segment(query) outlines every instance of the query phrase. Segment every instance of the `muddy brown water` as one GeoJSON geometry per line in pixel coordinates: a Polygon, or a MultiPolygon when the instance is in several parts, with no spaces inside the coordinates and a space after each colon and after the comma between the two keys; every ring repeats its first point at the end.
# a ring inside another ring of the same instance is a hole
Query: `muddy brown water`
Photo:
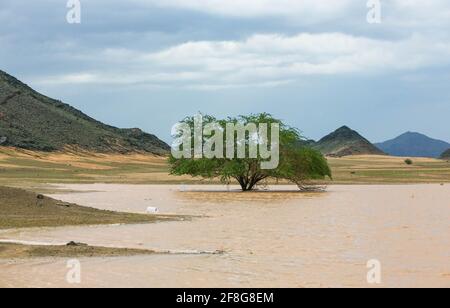
{"type": "Polygon", "coordinates": [[[57,199],[103,209],[144,213],[147,207],[158,207],[162,213],[190,214],[202,216],[191,221],[138,225],[125,225],[0,231],[0,239],[56,244],[72,241],[111,247],[144,248],[172,252],[166,255],[108,258],[81,258],[81,285],[71,285],[66,282],[67,259],[0,260],[0,287],[269,287],[450,287],[450,185],[340,186],[330,186],[325,193],[299,193],[291,186],[271,187],[268,192],[240,193],[234,187],[206,186],[110,185],[60,185],[59,188],[78,192],[51,196],[57,199]],[[374,259],[381,262],[382,285],[370,285],[367,281],[367,262],[374,259]],[[223,249],[226,254],[218,255],[207,253],[223,249]]]}

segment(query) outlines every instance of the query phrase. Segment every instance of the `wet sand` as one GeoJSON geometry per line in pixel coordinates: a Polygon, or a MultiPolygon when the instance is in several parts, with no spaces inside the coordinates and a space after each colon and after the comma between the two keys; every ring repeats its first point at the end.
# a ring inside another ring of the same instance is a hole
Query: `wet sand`
{"type": "Polygon", "coordinates": [[[450,185],[336,186],[330,186],[327,192],[306,194],[296,192],[294,187],[275,187],[278,191],[243,193],[218,186],[179,186],[97,185],[64,185],[59,188],[80,192],[50,196],[56,199],[102,209],[143,213],[147,207],[158,207],[162,213],[200,215],[205,217],[183,222],[165,222],[147,225],[118,225],[112,226],[45,228],[15,231],[0,231],[0,239],[56,243],[72,241],[87,243],[92,246],[133,248],[194,254],[140,256],[108,258],[81,258],[82,280],[81,285],[69,285],[65,280],[67,271],[65,259],[0,260],[0,287],[18,286],[23,287],[370,287],[366,280],[368,260],[376,259],[382,263],[382,287],[450,287],[450,185]],[[222,250],[227,253],[218,255],[196,253],[222,250]]]}

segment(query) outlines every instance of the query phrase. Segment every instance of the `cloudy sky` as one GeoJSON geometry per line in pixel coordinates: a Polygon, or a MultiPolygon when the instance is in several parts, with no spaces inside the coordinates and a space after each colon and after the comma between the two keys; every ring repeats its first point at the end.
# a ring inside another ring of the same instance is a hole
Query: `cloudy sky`
{"type": "Polygon", "coordinates": [[[114,0],[81,0],[81,24],[69,24],[66,20],[67,0],[0,0],[0,69],[12,74],[46,95],[60,99],[107,123],[122,127],[140,127],[170,142],[170,127],[182,118],[200,111],[219,116],[269,112],[302,130],[307,137],[317,139],[343,125],[351,126],[374,142],[386,140],[407,131],[418,131],[450,142],[450,2],[446,0],[381,0],[381,24],[367,23],[367,0],[114,0]]]}

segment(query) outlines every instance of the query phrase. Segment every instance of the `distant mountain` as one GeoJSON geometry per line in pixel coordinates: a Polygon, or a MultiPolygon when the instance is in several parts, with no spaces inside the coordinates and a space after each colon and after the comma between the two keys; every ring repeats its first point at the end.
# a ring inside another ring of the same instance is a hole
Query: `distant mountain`
{"type": "Polygon", "coordinates": [[[440,158],[443,159],[450,159],[450,147],[449,149],[445,151],[445,152],[441,154],[440,158]]]}
{"type": "Polygon", "coordinates": [[[334,132],[328,135],[313,145],[313,148],[320,150],[323,154],[329,156],[340,157],[354,155],[384,155],[384,153],[355,131],[346,126],[343,126],[334,132]]]}
{"type": "Polygon", "coordinates": [[[61,150],[68,145],[95,152],[116,152],[123,153],[139,151],[160,154],[168,153],[170,147],[155,136],[144,132],[139,129],[121,129],[104,124],[86,115],[80,111],[68,105],[40,94],[15,78],[0,70],[0,146],[10,146],[33,150],[50,151],[61,150]]]}
{"type": "Polygon", "coordinates": [[[418,133],[412,132],[408,132],[396,138],[385,142],[376,144],[378,148],[392,156],[413,157],[423,157],[438,158],[445,151],[450,148],[450,144],[444,141],[433,139],[425,135],[418,133]]]}

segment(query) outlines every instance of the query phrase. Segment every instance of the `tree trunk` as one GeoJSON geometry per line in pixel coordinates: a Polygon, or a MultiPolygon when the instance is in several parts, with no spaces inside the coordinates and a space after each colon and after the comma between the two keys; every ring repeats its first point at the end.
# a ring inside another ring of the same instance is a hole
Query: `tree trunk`
{"type": "Polygon", "coordinates": [[[239,182],[239,183],[241,187],[242,191],[247,192],[247,191],[251,191],[255,188],[257,184],[266,178],[267,177],[256,175],[251,176],[253,177],[240,177],[235,179],[239,182]]]}

